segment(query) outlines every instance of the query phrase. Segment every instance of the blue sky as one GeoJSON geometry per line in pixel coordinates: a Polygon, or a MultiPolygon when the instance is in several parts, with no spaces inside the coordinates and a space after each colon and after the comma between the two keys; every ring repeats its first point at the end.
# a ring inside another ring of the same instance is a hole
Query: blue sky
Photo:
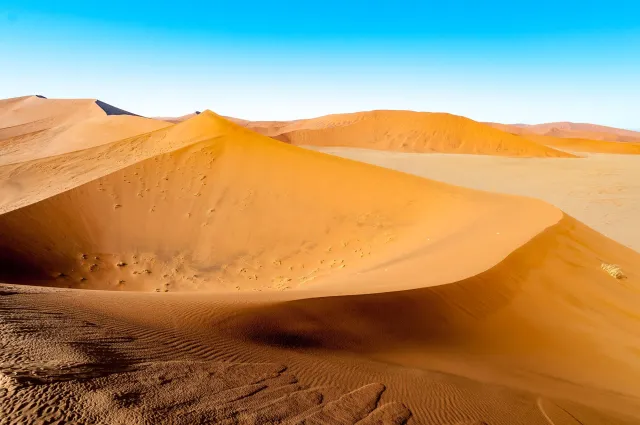
{"type": "Polygon", "coordinates": [[[404,109],[451,112],[483,121],[536,123],[563,120],[590,122],[628,128],[640,128],[640,0],[578,1],[499,1],[495,0],[403,1],[228,1],[149,2],[113,0],[108,2],[31,0],[0,0],[0,98],[39,93],[49,97],[93,97],[143,115],[179,115],[207,108],[223,114],[252,119],[290,119],[370,109],[404,109]]]}

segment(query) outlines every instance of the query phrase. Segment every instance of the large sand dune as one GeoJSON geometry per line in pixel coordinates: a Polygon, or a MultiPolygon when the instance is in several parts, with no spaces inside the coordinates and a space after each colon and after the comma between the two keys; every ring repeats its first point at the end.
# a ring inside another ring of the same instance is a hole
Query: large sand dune
{"type": "Polygon", "coordinates": [[[39,96],[29,96],[0,101],[0,165],[12,164],[84,149],[159,129],[170,125],[161,121],[142,118],[97,100],[49,99],[39,96]]]}
{"type": "Polygon", "coordinates": [[[471,153],[489,155],[539,157],[568,157],[572,155],[540,145],[521,137],[500,131],[484,124],[463,117],[440,113],[426,113],[407,111],[372,111],[358,113],[333,115],[307,120],[296,121],[279,129],[272,137],[298,145],[329,146],[344,146],[396,151],[415,152],[471,153]]]}
{"type": "Polygon", "coordinates": [[[77,100],[73,99],[49,99],[39,96],[29,96],[5,100],[0,102],[0,140],[37,132],[62,125],[69,124],[91,118],[102,117],[109,114],[102,107],[98,105],[96,100],[90,99],[77,100]]]}
{"type": "Polygon", "coordinates": [[[81,150],[127,138],[136,135],[151,132],[160,128],[166,127],[171,124],[155,120],[126,115],[110,116],[105,115],[85,119],[69,124],[63,124],[47,129],[24,135],[13,137],[0,141],[0,165],[13,164],[31,160],[59,155],[70,152],[81,150]]]}
{"type": "MultiPolygon", "coordinates": [[[[640,255],[600,234],[548,204],[538,200],[466,189],[283,144],[206,111],[181,123],[136,136],[46,158],[34,158],[0,167],[2,211],[0,222],[0,282],[0,326],[3,349],[0,354],[0,423],[30,423],[38,420],[63,423],[388,424],[631,424],[640,422],[638,305],[640,301],[640,255]]],[[[435,132],[430,140],[416,135],[415,145],[423,148],[530,156],[569,156],[521,138],[487,130],[485,144],[472,137],[477,123],[439,115],[460,125],[455,136],[435,132]]],[[[376,135],[387,121],[360,115],[326,118],[285,133],[308,141],[318,131],[332,137],[344,130],[376,135]]],[[[404,112],[391,120],[390,134],[409,140],[415,120],[404,121],[404,112]]],[[[403,148],[392,136],[381,149],[403,148]]]]}

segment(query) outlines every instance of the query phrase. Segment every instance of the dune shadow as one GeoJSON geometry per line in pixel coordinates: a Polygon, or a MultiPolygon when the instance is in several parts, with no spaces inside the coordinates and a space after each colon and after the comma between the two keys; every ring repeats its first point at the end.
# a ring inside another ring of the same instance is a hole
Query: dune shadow
{"type": "Polygon", "coordinates": [[[95,102],[97,106],[101,108],[107,115],[121,115],[140,116],[140,115],[132,113],[116,107],[108,104],[99,100],[96,100],[95,102]]]}

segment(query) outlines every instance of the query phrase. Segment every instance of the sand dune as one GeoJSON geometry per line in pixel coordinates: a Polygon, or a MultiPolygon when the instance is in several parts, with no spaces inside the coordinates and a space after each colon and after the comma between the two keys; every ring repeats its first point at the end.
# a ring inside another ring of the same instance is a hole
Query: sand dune
{"type": "Polygon", "coordinates": [[[0,105],[0,140],[37,132],[58,126],[72,123],[87,119],[106,116],[108,114],[98,105],[96,100],[88,99],[77,100],[73,99],[49,99],[37,96],[25,97],[5,100],[0,105]]]}
{"type": "Polygon", "coordinates": [[[486,123],[501,130],[515,134],[534,134],[562,138],[583,139],[620,142],[640,142],[640,132],[586,123],[559,122],[529,125],[525,124],[510,124],[486,123]]]}
{"type": "MultiPolygon", "coordinates": [[[[296,121],[253,121],[226,116],[222,117],[234,123],[263,135],[270,136],[277,136],[279,133],[281,128],[287,125],[290,125],[296,121]]],[[[157,117],[156,119],[173,123],[179,123],[187,120],[201,113],[199,110],[194,113],[185,115],[178,117],[157,117]]]]}
{"type": "MultiPolygon", "coordinates": [[[[192,142],[176,151],[154,156],[64,193],[0,216],[4,270],[35,283],[77,287],[160,289],[158,283],[179,289],[282,289],[295,287],[327,275],[390,261],[412,263],[417,254],[455,235],[470,250],[474,249],[473,239],[503,231],[495,250],[467,262],[468,269],[443,266],[432,270],[432,282],[445,278],[452,280],[472,274],[475,266],[488,268],[559,215],[536,202],[477,193],[292,147],[243,129],[208,111],[172,129],[159,131],[167,138],[176,133],[192,142]],[[510,217],[530,215],[533,230],[518,229],[520,221],[510,217]],[[44,217],[77,217],[52,227],[44,217]],[[459,235],[459,228],[467,228],[466,235],[459,235]],[[173,229],[166,229],[166,222],[174,223],[173,229]],[[10,246],[21,246],[16,253],[10,246]],[[92,228],[97,221],[103,225],[92,228]]],[[[433,258],[434,267],[448,250],[442,248],[433,258]]],[[[412,286],[426,283],[423,278],[412,286]]],[[[424,265],[427,258],[417,257],[424,265]]]]}
{"type": "MultiPolygon", "coordinates": [[[[498,131],[490,126],[463,117],[441,113],[428,113],[392,110],[330,115],[316,118],[290,121],[252,121],[229,117],[224,118],[258,133],[295,145],[356,147],[392,151],[417,152],[466,153],[505,156],[541,157],[574,157],[569,153],[539,145],[536,141],[514,136],[511,131],[498,131]]],[[[193,115],[187,115],[179,118],[160,118],[166,121],[181,122],[193,115]]]]}
{"type": "Polygon", "coordinates": [[[54,156],[85,149],[117,141],[136,135],[151,132],[160,128],[167,127],[169,123],[135,116],[123,115],[116,116],[99,116],[81,120],[70,124],[64,124],[25,135],[8,138],[0,142],[0,166],[54,156]]]}
{"type": "MultiPolygon", "coordinates": [[[[166,127],[167,123],[143,121],[147,125],[164,127],[160,130],[143,134],[85,149],[51,157],[37,158],[28,161],[0,166],[0,212],[5,212],[28,205],[98,178],[153,156],[179,149],[208,137],[207,132],[211,127],[196,129],[192,125],[187,128],[179,125],[166,127]]],[[[212,131],[227,131],[222,128],[232,124],[222,120],[217,124],[222,127],[212,131]]],[[[107,132],[101,136],[103,140],[115,137],[113,133],[107,132]]],[[[108,117],[109,121],[126,119],[126,117],[108,117]]],[[[130,117],[138,124],[140,119],[136,117],[130,117]]],[[[25,138],[22,142],[26,144],[29,138],[25,138]]],[[[82,139],[85,143],[90,144],[87,139],[82,139]]],[[[138,131],[137,125],[131,128],[138,131]]],[[[84,122],[79,128],[85,128],[84,122]]],[[[123,130],[119,129],[115,134],[123,130]]]]}
{"type": "MultiPolygon", "coordinates": [[[[105,144],[0,166],[0,282],[0,326],[3,348],[0,354],[0,406],[9,423],[37,421],[94,423],[355,424],[632,424],[640,421],[637,306],[640,301],[640,256],[542,201],[467,189],[299,148],[262,135],[208,111],[177,124],[113,142],[121,134],[84,112],[45,118],[58,126],[79,122],[78,143],[83,144],[88,127],[103,131],[105,144]]],[[[457,116],[398,112],[375,112],[325,117],[278,126],[265,123],[256,126],[294,144],[355,143],[350,137],[365,136],[376,149],[464,152],[518,156],[572,156],[457,116]]],[[[24,146],[37,146],[39,134],[23,138],[24,146]]],[[[8,111],[31,98],[1,104],[8,111]]],[[[19,112],[7,116],[19,123],[19,112]]]]}
{"type": "MultiPolygon", "coordinates": [[[[14,398],[26,397],[30,388],[87,395],[77,401],[86,416],[100,415],[130,422],[152,420],[158,408],[170,417],[187,414],[200,418],[224,418],[238,413],[245,424],[257,415],[285,419],[322,415],[320,407],[341,399],[344,406],[316,423],[353,423],[370,415],[386,417],[381,423],[402,423],[410,416],[413,423],[451,423],[543,424],[548,416],[554,423],[568,417],[585,424],[633,424],[639,416],[636,355],[639,335],[632,315],[638,300],[638,256],[566,216],[487,271],[458,282],[409,291],[327,297],[332,291],[298,291],[249,295],[120,294],[112,292],[53,292],[40,290],[34,295],[15,286],[6,288],[0,305],[13,316],[9,326],[29,326],[34,320],[52,330],[36,341],[67,341],[69,351],[62,377],[56,368],[39,369],[35,376],[51,384],[33,387],[27,384],[35,360],[13,367],[17,376],[8,381],[14,398]],[[628,277],[617,280],[599,269],[602,261],[617,261],[628,277]],[[68,378],[91,372],[95,376],[81,386],[68,378]],[[123,394],[139,394],[131,403],[122,403],[123,394]],[[266,389],[253,400],[257,388],[266,389]],[[226,410],[215,409],[227,400],[226,410]],[[46,311],[56,311],[59,315],[45,316],[46,311]],[[199,388],[215,388],[208,394],[199,388]],[[225,376],[225,384],[215,382],[225,376]],[[377,401],[384,390],[385,399],[377,401]]],[[[58,399],[30,393],[34,412],[45,403],[54,404],[49,411],[70,415],[54,403],[58,399]]],[[[396,272],[378,270],[369,277],[393,282],[396,272]]],[[[32,341],[23,355],[38,359],[38,346],[32,341]]]]}
{"type": "Polygon", "coordinates": [[[567,138],[533,135],[525,135],[524,137],[541,144],[555,148],[573,152],[607,153],[622,154],[640,154],[640,143],[607,141],[579,138],[567,138]]]}
{"type": "Polygon", "coordinates": [[[484,124],[463,117],[441,113],[424,113],[408,111],[371,111],[358,113],[331,115],[313,119],[296,121],[279,129],[273,137],[296,145],[356,147],[383,150],[414,152],[469,153],[490,155],[536,157],[570,157],[570,154],[554,150],[518,136],[500,131],[484,124]]]}

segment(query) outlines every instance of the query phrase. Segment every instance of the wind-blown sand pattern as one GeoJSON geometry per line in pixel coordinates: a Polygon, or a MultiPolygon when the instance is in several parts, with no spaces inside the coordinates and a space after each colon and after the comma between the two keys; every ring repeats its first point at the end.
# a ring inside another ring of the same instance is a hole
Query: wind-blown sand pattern
{"type": "Polygon", "coordinates": [[[639,301],[640,255],[542,201],[463,188],[309,150],[277,141],[206,111],[182,122],[122,139],[46,157],[37,157],[1,166],[0,267],[0,377],[0,423],[47,423],[398,424],[633,424],[640,420],[639,364],[640,334],[635,311],[639,301]],[[625,279],[613,279],[600,265],[613,264],[625,272],[625,279]]]}

